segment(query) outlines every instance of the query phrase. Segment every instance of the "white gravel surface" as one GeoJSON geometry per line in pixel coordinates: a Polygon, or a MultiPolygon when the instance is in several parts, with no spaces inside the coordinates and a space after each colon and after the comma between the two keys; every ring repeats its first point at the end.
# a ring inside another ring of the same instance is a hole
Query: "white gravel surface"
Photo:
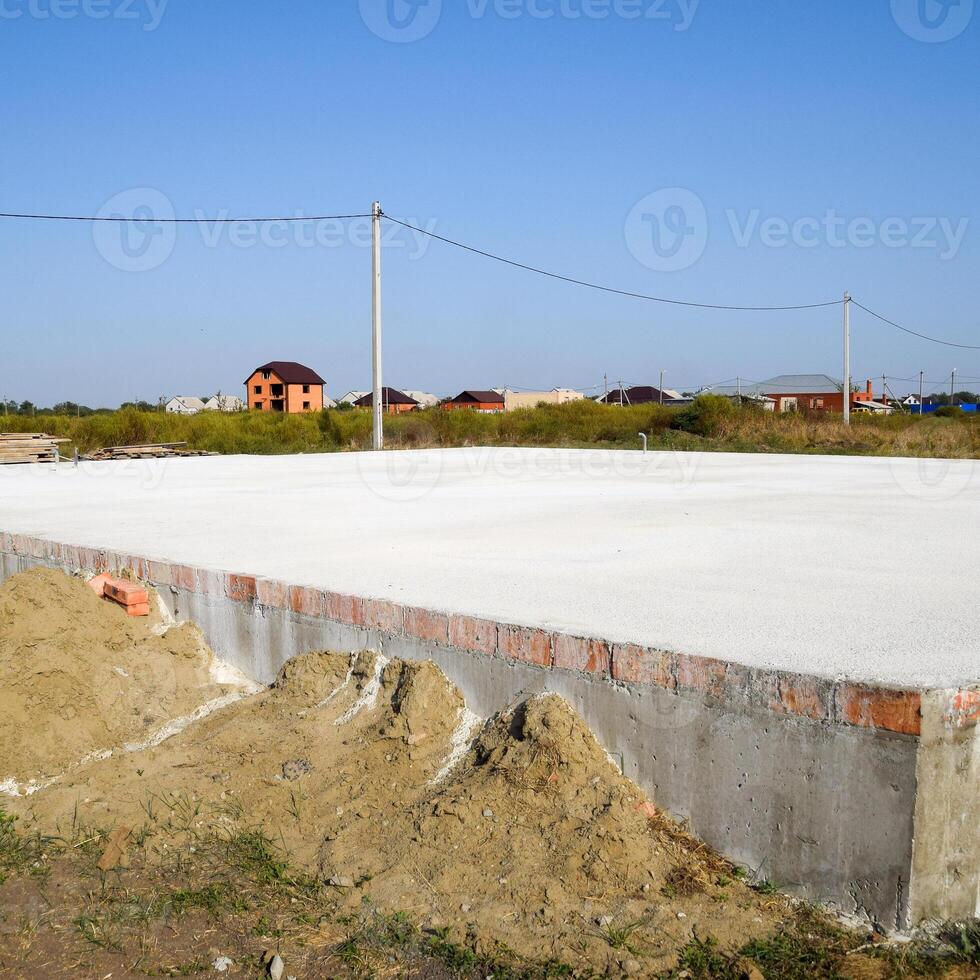
{"type": "Polygon", "coordinates": [[[341,591],[764,666],[897,685],[952,686],[980,681],[980,609],[977,564],[980,535],[980,475],[974,461],[552,450],[466,449],[407,453],[208,458],[32,467],[0,467],[0,529],[216,569],[254,574],[341,591]]]}

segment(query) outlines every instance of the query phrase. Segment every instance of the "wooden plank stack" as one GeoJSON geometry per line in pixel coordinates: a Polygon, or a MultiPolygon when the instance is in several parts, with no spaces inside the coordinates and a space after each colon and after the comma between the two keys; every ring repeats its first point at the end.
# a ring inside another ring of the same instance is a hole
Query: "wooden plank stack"
{"type": "Polygon", "coordinates": [[[0,433],[0,464],[55,462],[59,457],[58,444],[71,441],[69,439],[57,438],[41,433],[0,433]]]}
{"type": "Polygon", "coordinates": [[[97,450],[83,457],[87,460],[98,461],[123,460],[153,458],[176,458],[219,455],[215,453],[185,449],[187,442],[154,444],[108,447],[97,450]]]}

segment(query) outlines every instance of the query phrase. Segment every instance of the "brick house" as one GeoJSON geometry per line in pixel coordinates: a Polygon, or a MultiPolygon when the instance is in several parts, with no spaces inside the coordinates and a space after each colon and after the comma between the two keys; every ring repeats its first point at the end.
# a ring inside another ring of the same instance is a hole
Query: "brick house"
{"type": "MultiPolygon", "coordinates": [[[[398,414],[413,411],[419,408],[419,404],[417,400],[399,390],[389,387],[382,387],[382,401],[383,411],[387,414],[398,414]]],[[[355,408],[373,408],[373,392],[369,392],[353,403],[355,408]]]]}
{"type": "Polygon", "coordinates": [[[443,409],[448,410],[456,410],[467,409],[485,413],[502,413],[505,409],[505,400],[504,395],[496,391],[467,390],[462,392],[454,398],[443,403],[443,409]]]}
{"type": "MultiPolygon", "coordinates": [[[[773,400],[775,412],[843,412],[844,398],[842,382],[824,374],[808,374],[804,375],[781,375],[765,381],[753,384],[744,383],[739,387],[730,385],[714,387],[705,393],[734,397],[738,391],[743,397],[763,397],[773,400]]],[[[851,409],[871,409],[888,407],[879,405],[875,400],[872,382],[868,380],[864,389],[851,392],[851,409]]]]}
{"type": "Polygon", "coordinates": [[[292,414],[321,410],[324,406],[324,380],[313,370],[297,362],[275,361],[257,368],[246,381],[247,405],[251,410],[292,414]]]}

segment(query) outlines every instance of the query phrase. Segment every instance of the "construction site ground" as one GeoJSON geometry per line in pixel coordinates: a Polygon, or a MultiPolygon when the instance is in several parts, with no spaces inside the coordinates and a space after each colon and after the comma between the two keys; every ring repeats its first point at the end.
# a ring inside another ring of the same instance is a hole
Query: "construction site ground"
{"type": "Polygon", "coordinates": [[[371,651],[350,655],[314,650],[287,663],[273,687],[260,687],[214,658],[194,625],[172,626],[155,600],[151,617],[135,619],[62,572],[38,569],[10,578],[0,593],[0,977],[266,976],[321,977],[825,977],[976,976],[980,937],[972,928],[938,930],[927,942],[895,945],[780,896],[777,883],[763,882],[704,847],[627,780],[565,701],[551,694],[524,700],[488,721],[471,715],[458,691],[434,664],[389,660],[371,651]]]}

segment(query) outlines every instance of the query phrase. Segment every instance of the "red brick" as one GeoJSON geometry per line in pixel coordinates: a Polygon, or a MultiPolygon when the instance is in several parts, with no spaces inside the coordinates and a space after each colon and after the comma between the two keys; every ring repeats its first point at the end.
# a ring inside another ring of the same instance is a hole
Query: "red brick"
{"type": "Polygon", "coordinates": [[[230,574],[227,579],[227,594],[230,599],[241,602],[251,602],[257,600],[257,582],[254,576],[230,574]]]}
{"type": "Polygon", "coordinates": [[[329,619],[349,625],[364,626],[364,615],[363,600],[357,597],[337,593],[327,592],[324,596],[324,615],[329,619]]]}
{"type": "Polygon", "coordinates": [[[815,679],[797,675],[777,675],[775,695],[769,707],[778,713],[801,716],[815,720],[825,720],[831,717],[831,708],[827,694],[827,688],[815,679]]]}
{"type": "Polygon", "coordinates": [[[185,565],[173,565],[171,568],[171,584],[178,589],[188,592],[195,592],[197,589],[197,577],[194,569],[185,565]]]}
{"type": "Polygon", "coordinates": [[[89,580],[87,584],[99,598],[103,598],[105,594],[105,587],[107,582],[111,581],[111,577],[107,573],[102,573],[89,580]]]}
{"type": "Polygon", "coordinates": [[[420,608],[406,607],[403,613],[403,627],[405,634],[429,642],[436,642],[444,645],[448,643],[449,624],[447,615],[420,608]]]}
{"type": "Polygon", "coordinates": [[[504,656],[537,666],[551,667],[552,663],[552,634],[542,630],[510,625],[498,625],[498,650],[504,656]]]}
{"type": "Polygon", "coordinates": [[[951,699],[949,707],[946,713],[946,721],[954,727],[962,729],[975,727],[980,725],[980,690],[962,690],[954,693],[951,699]]]}
{"type": "Polygon", "coordinates": [[[106,578],[104,585],[104,596],[124,606],[142,605],[148,602],[148,594],[146,589],[138,584],[118,579],[106,578]]]}
{"type": "Polygon", "coordinates": [[[171,571],[171,567],[168,563],[153,561],[147,561],[147,579],[155,585],[160,586],[169,586],[172,584],[171,571]]]}
{"type": "Polygon", "coordinates": [[[323,597],[320,591],[311,587],[299,586],[290,586],[289,591],[289,607],[294,613],[320,618],[323,614],[323,597]]]}
{"type": "Polygon", "coordinates": [[[449,619],[449,641],[450,645],[466,650],[491,655],[495,653],[497,648],[497,625],[491,621],[467,616],[451,615],[449,619]]]}
{"type": "Polygon", "coordinates": [[[608,676],[611,672],[611,656],[609,646],[601,640],[576,637],[565,634],[554,634],[554,667],[581,671],[608,676]]]}
{"type": "Polygon", "coordinates": [[[677,684],[678,688],[694,691],[720,699],[726,695],[728,686],[727,674],[729,665],[725,662],[710,658],[685,655],[677,655],[677,684]]]}
{"type": "Polygon", "coordinates": [[[921,732],[921,695],[917,692],[888,690],[853,684],[842,684],[837,687],[836,698],[839,719],[847,724],[918,736],[921,732]]]}
{"type": "Polygon", "coordinates": [[[131,617],[144,617],[149,615],[149,603],[140,603],[126,606],[127,615],[131,617]]]}
{"type": "Polygon", "coordinates": [[[268,608],[285,609],[289,608],[289,590],[286,584],[278,580],[256,578],[256,596],[259,604],[268,608]]]}
{"type": "Polygon", "coordinates": [[[403,626],[403,607],[395,603],[385,600],[365,599],[363,603],[365,626],[391,633],[401,633],[403,626]]]}
{"type": "Polygon", "coordinates": [[[670,654],[632,644],[616,644],[612,650],[612,670],[614,679],[624,683],[655,686],[667,689],[676,689],[676,680],[674,676],[672,658],[670,654]]]}

